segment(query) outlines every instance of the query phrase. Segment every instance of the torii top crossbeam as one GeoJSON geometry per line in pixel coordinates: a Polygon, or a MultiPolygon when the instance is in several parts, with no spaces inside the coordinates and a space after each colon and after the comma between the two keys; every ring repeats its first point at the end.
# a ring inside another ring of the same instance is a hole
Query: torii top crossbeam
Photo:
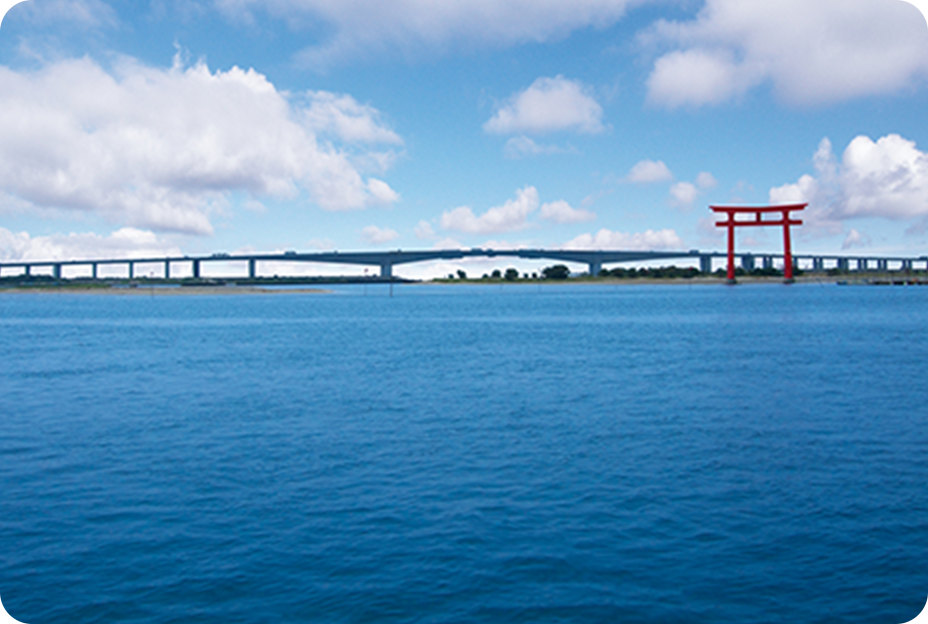
{"type": "Polygon", "coordinates": [[[714,212],[727,214],[727,221],[716,222],[716,226],[728,228],[728,257],[727,278],[730,283],[734,283],[735,279],[734,258],[734,231],[735,227],[782,226],[784,233],[784,277],[787,282],[793,282],[793,266],[791,250],[790,225],[803,225],[801,220],[791,218],[790,212],[803,210],[807,207],[807,203],[789,204],[771,206],[709,206],[714,212]],[[781,215],[779,219],[765,219],[764,215],[773,213],[781,215]],[[750,215],[754,218],[740,219],[736,215],[750,215]]]}

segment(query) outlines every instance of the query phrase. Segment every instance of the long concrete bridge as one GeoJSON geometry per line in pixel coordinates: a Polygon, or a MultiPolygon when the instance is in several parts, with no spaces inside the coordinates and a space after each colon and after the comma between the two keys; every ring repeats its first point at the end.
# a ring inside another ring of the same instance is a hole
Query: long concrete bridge
{"type": "MultiPolygon", "coordinates": [[[[98,278],[99,266],[118,265],[127,266],[129,279],[136,278],[136,265],[163,265],[163,278],[171,279],[173,266],[188,264],[193,278],[200,278],[203,264],[239,262],[246,264],[248,278],[258,277],[259,262],[344,264],[379,267],[381,278],[393,278],[393,268],[398,265],[439,260],[457,260],[476,257],[490,258],[505,257],[536,260],[541,259],[588,265],[589,275],[598,275],[605,264],[687,259],[697,263],[702,272],[709,273],[714,269],[713,260],[728,257],[725,253],[694,250],[686,251],[630,251],[538,249],[523,249],[501,250],[473,248],[472,249],[368,252],[296,252],[244,254],[217,253],[206,256],[182,256],[110,259],[88,259],[29,261],[9,261],[0,263],[0,275],[35,275],[37,269],[50,269],[53,277],[62,279],[65,267],[90,267],[91,278],[98,278]]],[[[879,257],[793,254],[794,265],[799,268],[821,271],[832,268],[843,271],[928,270],[928,257],[879,257]]],[[[737,254],[744,269],[782,267],[783,254],[743,253],[737,254]]]]}

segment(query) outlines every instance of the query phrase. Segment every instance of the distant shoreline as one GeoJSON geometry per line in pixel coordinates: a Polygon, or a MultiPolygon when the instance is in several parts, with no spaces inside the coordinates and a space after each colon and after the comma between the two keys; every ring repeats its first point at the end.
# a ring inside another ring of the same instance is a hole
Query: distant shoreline
{"type": "MultiPolygon", "coordinates": [[[[289,284],[286,288],[219,283],[208,285],[169,285],[145,282],[136,284],[81,283],[18,285],[0,286],[0,294],[91,295],[137,296],[250,295],[329,294],[331,290],[303,284],[289,284]]],[[[467,285],[508,287],[531,286],[543,287],[558,286],[652,286],[656,285],[679,286],[727,286],[725,279],[714,276],[698,276],[690,278],[587,278],[521,280],[507,281],[503,279],[441,279],[421,281],[404,281],[396,283],[408,286],[463,286],[467,285]]],[[[797,276],[794,284],[845,285],[928,285],[928,276],[885,273],[878,274],[830,276],[818,274],[797,276]]],[[[738,276],[735,285],[784,285],[784,278],[776,276],[738,276]]],[[[358,282],[346,281],[344,285],[357,285],[358,282]]],[[[373,282],[369,285],[383,285],[388,282],[373,282]]],[[[331,280],[329,284],[339,284],[331,280]]]]}

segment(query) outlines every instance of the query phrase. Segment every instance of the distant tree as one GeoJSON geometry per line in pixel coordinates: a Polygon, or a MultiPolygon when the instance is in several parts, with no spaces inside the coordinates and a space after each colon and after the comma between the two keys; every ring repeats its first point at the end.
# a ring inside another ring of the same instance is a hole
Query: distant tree
{"type": "Polygon", "coordinates": [[[514,268],[507,268],[504,275],[504,279],[507,281],[515,281],[519,279],[519,271],[514,268]]]}
{"type": "Polygon", "coordinates": [[[491,274],[492,279],[500,279],[502,278],[502,274],[499,269],[494,269],[491,274]]]}
{"type": "Polygon", "coordinates": [[[564,265],[553,265],[542,270],[542,274],[545,279],[561,280],[569,278],[570,272],[568,267],[564,265]]]}
{"type": "Polygon", "coordinates": [[[463,270],[458,269],[457,274],[459,279],[463,280],[467,279],[467,273],[463,270]]]}

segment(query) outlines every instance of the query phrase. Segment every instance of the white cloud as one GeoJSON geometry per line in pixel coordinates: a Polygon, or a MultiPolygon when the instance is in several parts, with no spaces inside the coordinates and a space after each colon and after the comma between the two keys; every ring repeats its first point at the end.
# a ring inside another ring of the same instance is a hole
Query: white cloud
{"type": "Polygon", "coordinates": [[[697,175],[696,184],[701,190],[710,190],[716,187],[718,183],[712,174],[708,172],[701,172],[697,175]]]}
{"type": "Polygon", "coordinates": [[[871,245],[871,240],[869,236],[861,233],[857,230],[852,228],[849,231],[842,245],[842,249],[845,250],[862,247],[867,247],[871,245]]]}
{"type": "Polygon", "coordinates": [[[94,259],[105,258],[117,259],[123,258],[161,257],[170,255],[179,256],[181,252],[177,246],[161,239],[153,232],[127,227],[118,230],[107,236],[91,233],[77,233],[32,237],[26,232],[14,233],[4,228],[0,228],[0,260],[7,261],[94,259]]]}
{"type": "Polygon", "coordinates": [[[539,202],[537,190],[530,186],[519,190],[515,199],[509,200],[501,206],[491,208],[485,213],[479,217],[474,214],[471,208],[464,206],[443,213],[441,219],[441,225],[443,229],[473,234],[485,234],[515,231],[527,228],[529,224],[527,220],[528,216],[538,208],[539,202]]]}
{"type": "Polygon", "coordinates": [[[387,243],[399,237],[398,233],[394,230],[387,228],[382,229],[374,225],[371,225],[364,228],[362,232],[362,237],[366,243],[373,245],[378,245],[387,243]]]}
{"type": "Polygon", "coordinates": [[[679,182],[670,187],[671,203],[679,208],[684,209],[690,209],[700,194],[699,189],[693,184],[689,182],[679,182]]]}
{"type": "Polygon", "coordinates": [[[743,93],[758,82],[754,75],[738,67],[728,53],[700,50],[687,50],[669,53],[656,61],[654,70],[647,80],[648,98],[650,102],[673,108],[688,104],[695,105],[717,104],[743,93]]]}
{"type": "Polygon", "coordinates": [[[539,78],[527,89],[511,97],[483,127],[487,132],[499,134],[525,133],[540,134],[557,131],[570,130],[586,133],[601,133],[605,128],[601,122],[602,108],[589,93],[587,88],[579,82],[569,80],[560,75],[554,78],[539,78]]]}
{"type": "Polygon", "coordinates": [[[626,178],[629,182],[640,184],[646,184],[671,181],[674,176],[663,161],[642,160],[632,167],[626,178]]]}
{"type": "MultiPolygon", "coordinates": [[[[292,197],[304,189],[315,203],[327,210],[348,210],[397,201],[398,196],[384,181],[364,178],[353,153],[317,141],[315,132],[323,126],[323,116],[294,103],[255,70],[210,71],[203,63],[184,68],[178,61],[168,70],[146,67],[131,61],[121,62],[111,74],[89,59],[56,62],[30,74],[0,67],[0,111],[0,188],[37,209],[63,209],[98,213],[109,221],[153,230],[205,234],[212,232],[210,214],[223,207],[230,192],[292,197]]],[[[352,99],[333,95],[329,104],[345,114],[340,118],[331,114],[332,135],[350,137],[352,141],[394,141],[391,131],[381,128],[373,108],[349,105],[352,99]]],[[[324,101],[319,92],[312,92],[310,101],[324,101]]]]}
{"type": "Polygon", "coordinates": [[[779,98],[789,103],[807,105],[894,92],[910,87],[928,77],[928,40],[925,36],[925,21],[915,8],[906,3],[883,0],[778,0],[774,2],[746,2],[742,0],[708,0],[696,18],[688,22],[659,21],[640,38],[645,45],[677,47],[657,59],[648,81],[649,102],[668,107],[715,104],[732,99],[767,81],[779,98]]]}
{"type": "Polygon", "coordinates": [[[707,172],[700,172],[697,176],[695,183],[681,181],[671,186],[670,191],[671,198],[670,203],[678,208],[685,211],[690,209],[699,197],[701,197],[705,191],[711,190],[717,186],[717,181],[711,173],[707,172]]]}
{"type": "Polygon", "coordinates": [[[321,24],[333,34],[327,42],[305,50],[301,57],[308,63],[325,65],[346,56],[366,55],[386,49],[397,49],[406,54],[441,51],[450,47],[497,47],[530,42],[542,42],[564,38],[574,30],[591,27],[604,28],[618,21],[632,0],[500,0],[444,0],[440,1],[396,0],[385,2],[378,0],[216,0],[216,5],[234,20],[251,21],[255,12],[262,11],[287,20],[292,27],[318,31],[321,24]]]}
{"type": "Polygon", "coordinates": [[[593,212],[582,209],[573,209],[566,201],[560,200],[554,202],[543,204],[540,210],[540,215],[542,219],[562,224],[587,222],[595,220],[596,216],[593,212]]]}
{"type": "Polygon", "coordinates": [[[809,226],[840,232],[842,221],[857,218],[881,218],[899,221],[910,221],[928,217],[928,154],[917,149],[915,143],[894,133],[874,141],[867,136],[856,136],[847,147],[839,163],[827,138],[821,142],[813,160],[817,176],[805,174],[795,183],[771,189],[769,196],[772,203],[809,202],[809,207],[803,217],[809,226]]]}
{"type": "Polygon", "coordinates": [[[466,249],[467,247],[455,239],[448,237],[446,237],[434,243],[432,248],[438,250],[447,250],[466,249]]]}
{"type": "Polygon", "coordinates": [[[510,138],[506,143],[504,149],[504,153],[508,158],[517,159],[525,157],[563,153],[576,153],[576,150],[548,144],[540,144],[528,137],[524,136],[510,138]]]}
{"type": "Polygon", "coordinates": [[[684,243],[673,229],[665,229],[657,231],[649,230],[637,233],[614,232],[607,229],[602,229],[594,235],[590,234],[583,234],[564,244],[563,249],[596,250],[673,250],[685,248],[684,243]]]}
{"type": "Polygon", "coordinates": [[[382,125],[380,112],[368,105],[361,105],[349,95],[337,94],[321,91],[311,91],[306,94],[310,107],[302,112],[307,127],[321,135],[330,134],[345,142],[402,144],[402,140],[396,133],[382,125]]]}
{"type": "Polygon", "coordinates": [[[388,205],[399,201],[400,197],[388,184],[378,179],[370,178],[366,185],[369,196],[368,204],[372,205],[388,205]]]}
{"type": "Polygon", "coordinates": [[[414,232],[417,238],[421,240],[430,240],[435,239],[436,235],[432,226],[428,221],[420,220],[414,229],[414,232]]]}

